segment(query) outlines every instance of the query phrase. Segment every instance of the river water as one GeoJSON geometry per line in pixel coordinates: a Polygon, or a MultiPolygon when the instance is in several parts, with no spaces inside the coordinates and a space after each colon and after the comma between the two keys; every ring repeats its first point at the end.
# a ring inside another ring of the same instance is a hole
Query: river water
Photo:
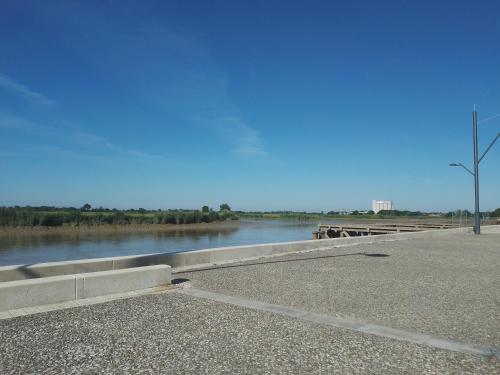
{"type": "Polygon", "coordinates": [[[263,243],[309,240],[318,223],[313,221],[265,220],[252,221],[244,220],[226,226],[220,226],[212,228],[193,228],[168,231],[140,233],[105,233],[39,234],[33,235],[25,234],[21,235],[0,237],[0,266],[18,264],[30,264],[44,262],[153,253],[158,252],[178,252],[210,248],[263,243]]]}

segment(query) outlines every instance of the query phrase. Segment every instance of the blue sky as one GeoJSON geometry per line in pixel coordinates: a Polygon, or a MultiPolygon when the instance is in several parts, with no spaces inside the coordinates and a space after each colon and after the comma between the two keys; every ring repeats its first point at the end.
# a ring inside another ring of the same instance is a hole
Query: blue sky
{"type": "MultiPolygon", "coordinates": [[[[215,207],[226,200],[236,210],[325,210],[370,208],[371,199],[391,199],[398,209],[429,210],[473,209],[473,180],[461,169],[447,167],[450,162],[472,163],[472,105],[479,110],[481,150],[500,131],[500,80],[500,4],[496,1],[350,1],[49,1],[3,1],[0,6],[0,205],[36,205],[81,206],[85,202],[104,207],[195,208],[205,204],[215,207]]],[[[496,145],[480,165],[482,210],[500,207],[500,144],[496,145]]]]}

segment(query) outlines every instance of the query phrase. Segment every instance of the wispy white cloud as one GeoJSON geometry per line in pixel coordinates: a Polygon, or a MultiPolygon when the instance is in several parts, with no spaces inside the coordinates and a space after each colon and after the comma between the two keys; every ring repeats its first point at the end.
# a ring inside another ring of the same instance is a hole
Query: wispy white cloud
{"type": "Polygon", "coordinates": [[[123,147],[112,142],[100,135],[85,131],[77,127],[57,127],[49,125],[35,123],[4,112],[0,112],[0,129],[35,136],[40,139],[47,138],[50,143],[45,149],[53,154],[57,152],[59,156],[77,157],[84,158],[97,156],[102,157],[104,155],[97,155],[97,152],[103,153],[107,153],[114,157],[118,156],[137,159],[164,159],[163,156],[153,154],[130,148],[123,147]],[[70,149],[63,148],[61,145],[70,149]],[[74,151],[77,147],[78,152],[74,151]],[[58,143],[57,147],[54,143],[58,143]]]}
{"type": "Polygon", "coordinates": [[[4,112],[0,112],[0,129],[15,131],[25,133],[23,134],[41,135],[56,131],[56,127],[45,125],[41,125],[25,119],[20,118],[14,115],[4,112]]]}
{"type": "Polygon", "coordinates": [[[215,120],[224,139],[232,145],[234,152],[240,155],[262,157],[268,156],[268,152],[264,148],[263,142],[262,142],[259,131],[247,125],[237,117],[229,116],[221,117],[215,120]]]}
{"type": "Polygon", "coordinates": [[[493,115],[486,118],[480,121],[477,122],[479,123],[483,123],[499,117],[500,117],[500,113],[493,115]]]}
{"type": "Polygon", "coordinates": [[[11,79],[0,73],[0,88],[13,93],[24,98],[24,99],[44,105],[50,107],[54,107],[56,104],[56,102],[48,98],[42,94],[32,90],[26,86],[11,79]]]}
{"type": "Polygon", "coordinates": [[[106,138],[99,135],[80,130],[76,130],[71,133],[71,137],[78,143],[100,148],[106,150],[125,156],[140,158],[163,158],[163,156],[149,153],[134,149],[128,148],[123,147],[111,142],[106,138]]]}
{"type": "MultiPolygon", "coordinates": [[[[60,42],[100,72],[119,83],[123,82],[123,91],[130,89],[130,95],[142,102],[146,102],[186,119],[197,118],[193,123],[204,126],[213,136],[223,140],[235,154],[248,157],[267,157],[268,153],[264,146],[260,132],[241,118],[233,115],[239,112],[233,103],[230,88],[230,76],[214,55],[211,46],[197,33],[190,32],[185,28],[170,27],[176,22],[165,22],[164,17],[160,20],[155,17],[136,17],[145,10],[133,2],[122,2],[118,4],[101,2],[96,9],[96,5],[89,5],[84,2],[68,5],[56,3],[52,4],[34,5],[31,10],[50,27],[67,28],[69,32],[60,35],[60,42]],[[211,115],[205,116],[208,111],[211,115]]],[[[141,157],[145,153],[135,150],[125,150],[108,141],[79,134],[80,139],[99,145],[111,151],[132,156],[141,157]]]]}

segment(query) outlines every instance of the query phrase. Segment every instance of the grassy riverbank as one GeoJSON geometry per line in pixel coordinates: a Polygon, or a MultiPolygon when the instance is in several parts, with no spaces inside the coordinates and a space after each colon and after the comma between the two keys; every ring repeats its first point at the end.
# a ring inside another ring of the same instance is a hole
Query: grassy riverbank
{"type": "Polygon", "coordinates": [[[215,211],[205,207],[201,210],[160,210],[154,211],[141,209],[137,210],[93,209],[89,206],[82,209],[70,208],[42,207],[0,207],[0,227],[19,227],[24,228],[47,227],[73,227],[142,225],[178,225],[208,223],[239,219],[229,208],[215,211]]]}
{"type": "Polygon", "coordinates": [[[100,235],[131,234],[140,233],[185,232],[198,232],[234,230],[242,225],[239,221],[229,220],[227,221],[220,221],[208,223],[178,224],[146,224],[108,225],[104,224],[100,225],[81,225],[77,226],[69,225],[64,225],[56,227],[52,227],[38,226],[34,227],[20,226],[6,226],[0,227],[0,237],[38,236],[53,235],[61,236],[100,235]]]}
{"type": "MultiPolygon", "coordinates": [[[[460,216],[455,212],[443,213],[428,213],[405,211],[382,211],[375,215],[372,211],[362,213],[355,211],[348,214],[341,214],[337,212],[295,212],[291,211],[253,212],[234,211],[226,204],[222,204],[218,212],[205,206],[200,210],[149,210],[141,209],[121,210],[100,208],[91,209],[89,204],[79,209],[75,208],[37,207],[0,207],[0,235],[15,235],[45,233],[115,233],[150,232],[188,229],[216,228],[218,223],[230,222],[237,219],[250,220],[278,220],[326,222],[331,221],[345,221],[363,223],[370,223],[392,221],[402,222],[413,221],[440,222],[456,222],[458,217],[462,217],[464,222],[466,217],[472,219],[471,214],[463,212],[460,216]]],[[[500,216],[500,208],[488,214],[492,217],[500,216]]]]}

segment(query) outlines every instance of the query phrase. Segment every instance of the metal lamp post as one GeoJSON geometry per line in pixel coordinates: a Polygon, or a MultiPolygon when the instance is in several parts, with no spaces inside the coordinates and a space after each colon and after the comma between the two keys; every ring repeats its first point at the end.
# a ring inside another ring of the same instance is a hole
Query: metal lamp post
{"type": "Polygon", "coordinates": [[[458,166],[463,168],[474,177],[475,203],[475,220],[474,233],[479,236],[480,233],[480,219],[479,196],[479,176],[478,171],[479,164],[489,150],[500,136],[500,131],[486,149],[480,158],[478,158],[478,152],[477,119],[477,111],[473,111],[473,135],[474,157],[474,171],[472,171],[461,163],[454,163],[448,164],[452,167],[456,167],[458,166]]]}

